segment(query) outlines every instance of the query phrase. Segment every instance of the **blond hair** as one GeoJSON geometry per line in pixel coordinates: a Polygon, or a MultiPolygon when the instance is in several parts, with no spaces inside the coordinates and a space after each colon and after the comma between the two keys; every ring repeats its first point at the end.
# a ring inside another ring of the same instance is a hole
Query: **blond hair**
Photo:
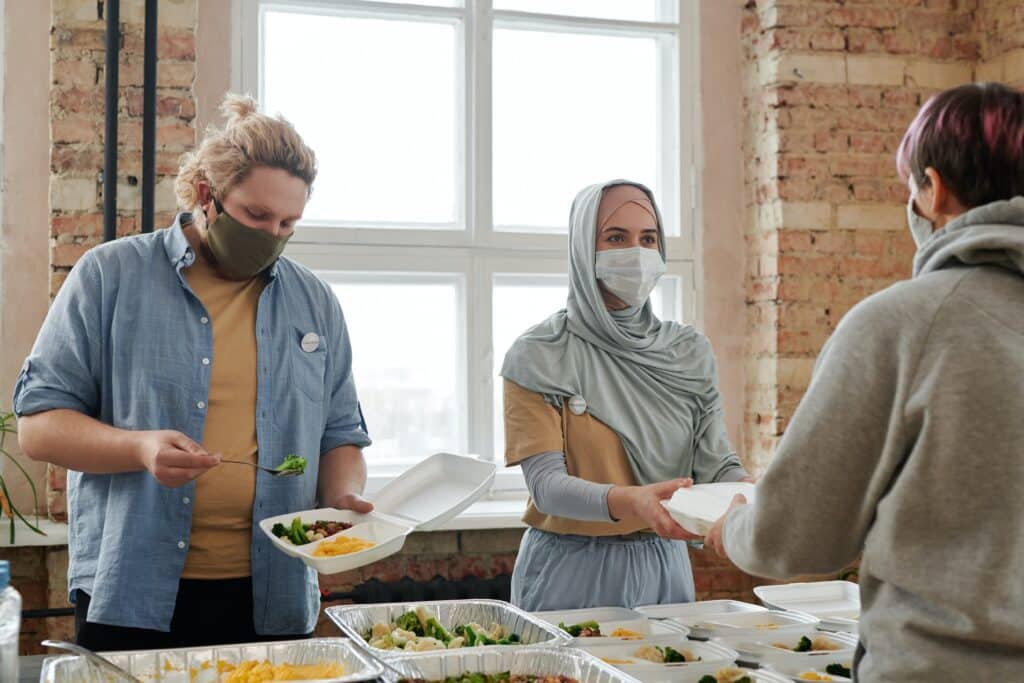
{"type": "Polygon", "coordinates": [[[217,198],[221,200],[256,167],[262,166],[281,169],[304,181],[310,191],[317,172],[316,154],[303,140],[291,123],[280,116],[275,117],[257,112],[257,102],[251,96],[228,93],[219,109],[227,121],[222,129],[210,128],[196,151],[184,154],[175,183],[175,191],[179,205],[183,210],[191,211],[199,205],[198,182],[206,181],[217,198]]]}

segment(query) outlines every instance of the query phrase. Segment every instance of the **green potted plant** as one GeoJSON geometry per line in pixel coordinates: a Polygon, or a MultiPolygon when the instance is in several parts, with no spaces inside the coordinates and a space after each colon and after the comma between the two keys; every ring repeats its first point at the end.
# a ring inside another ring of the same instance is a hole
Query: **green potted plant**
{"type": "Polygon", "coordinates": [[[33,508],[38,511],[38,499],[36,487],[30,475],[11,453],[6,448],[6,440],[8,436],[16,433],[16,416],[12,413],[6,413],[0,412],[0,455],[4,456],[0,458],[0,499],[4,513],[10,518],[10,544],[15,542],[16,518],[21,520],[29,529],[41,535],[47,535],[38,527],[38,514],[36,514],[36,524],[31,522],[18,510],[10,496],[6,481],[3,475],[3,466],[7,460],[13,463],[22,473],[30,485],[33,496],[33,508]]]}

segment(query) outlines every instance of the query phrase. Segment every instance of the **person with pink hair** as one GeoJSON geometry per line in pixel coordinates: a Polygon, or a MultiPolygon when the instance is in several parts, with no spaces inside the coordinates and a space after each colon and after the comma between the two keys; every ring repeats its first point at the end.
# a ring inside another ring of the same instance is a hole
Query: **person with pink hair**
{"type": "Polygon", "coordinates": [[[748,573],[775,578],[834,572],[861,557],[860,582],[862,609],[854,676],[859,681],[914,681],[1021,680],[1024,663],[1024,348],[1024,93],[998,83],[964,85],[935,95],[923,106],[900,144],[896,167],[909,186],[908,221],[917,247],[912,278],[867,298],[848,313],[824,348],[809,386],[750,505],[739,498],[707,536],[706,543],[748,573]]]}

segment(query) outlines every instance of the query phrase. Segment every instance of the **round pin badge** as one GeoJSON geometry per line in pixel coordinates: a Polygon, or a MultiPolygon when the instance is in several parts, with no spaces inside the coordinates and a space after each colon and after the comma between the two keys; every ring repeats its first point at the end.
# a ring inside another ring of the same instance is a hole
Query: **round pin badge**
{"type": "Polygon", "coordinates": [[[309,332],[302,337],[301,344],[302,351],[309,353],[317,350],[320,345],[320,339],[319,335],[313,332],[309,332]]]}
{"type": "Polygon", "coordinates": [[[581,415],[587,410],[587,404],[584,398],[578,394],[570,398],[568,404],[571,412],[576,415],[581,415]]]}

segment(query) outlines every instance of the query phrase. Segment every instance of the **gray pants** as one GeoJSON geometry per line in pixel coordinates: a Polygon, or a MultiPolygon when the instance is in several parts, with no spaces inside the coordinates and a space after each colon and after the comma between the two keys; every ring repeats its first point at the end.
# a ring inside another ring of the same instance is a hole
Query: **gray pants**
{"type": "Polygon", "coordinates": [[[611,606],[633,607],[654,604],[692,602],[696,596],[686,544],[665,540],[650,534],[634,534],[628,537],[595,537],[556,534],[530,528],[523,536],[512,579],[512,603],[528,612],[611,606]]]}

